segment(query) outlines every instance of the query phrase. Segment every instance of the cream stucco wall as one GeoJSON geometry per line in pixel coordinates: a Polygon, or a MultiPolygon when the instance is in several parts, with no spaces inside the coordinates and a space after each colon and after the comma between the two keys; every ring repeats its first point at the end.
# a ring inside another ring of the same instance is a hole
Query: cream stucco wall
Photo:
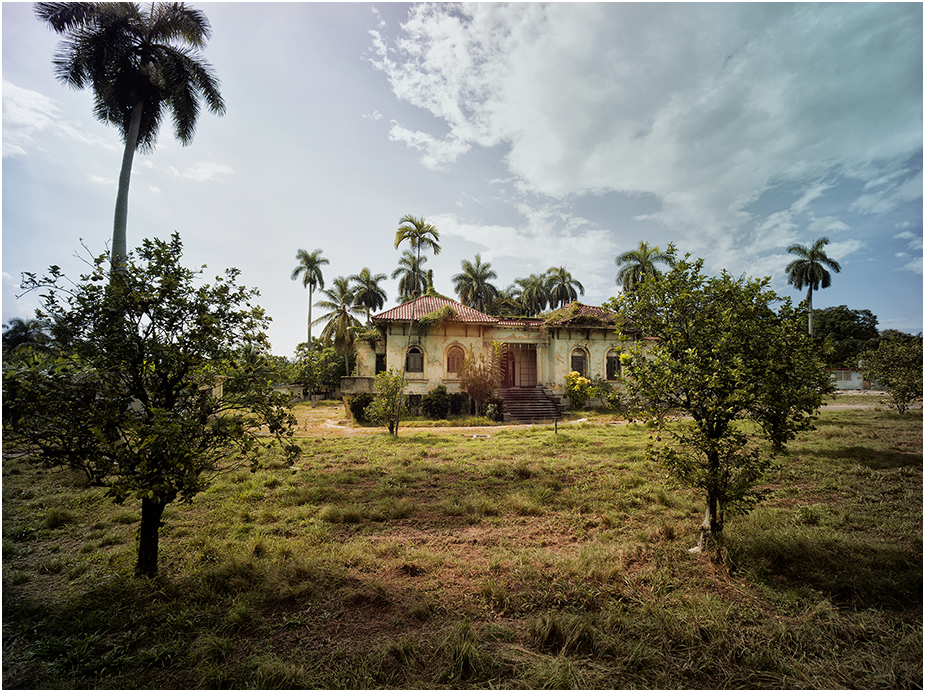
{"type": "MultiPolygon", "coordinates": [[[[590,379],[603,378],[606,374],[606,355],[611,350],[628,350],[633,343],[620,341],[612,328],[555,328],[544,331],[536,326],[493,326],[448,322],[440,325],[424,336],[412,335],[410,345],[420,347],[424,355],[424,369],[422,373],[406,373],[407,393],[422,394],[441,384],[445,385],[450,392],[460,391],[459,382],[452,373],[447,373],[447,355],[452,345],[459,345],[466,353],[470,347],[477,353],[487,353],[493,341],[536,348],[537,382],[558,393],[563,393],[566,375],[571,371],[571,355],[576,348],[582,348],[587,354],[587,375],[590,379]]],[[[362,377],[374,377],[376,353],[386,353],[386,368],[401,370],[409,344],[407,323],[395,323],[386,327],[385,343],[378,342],[374,351],[367,342],[357,342],[358,375],[362,377]]]]}

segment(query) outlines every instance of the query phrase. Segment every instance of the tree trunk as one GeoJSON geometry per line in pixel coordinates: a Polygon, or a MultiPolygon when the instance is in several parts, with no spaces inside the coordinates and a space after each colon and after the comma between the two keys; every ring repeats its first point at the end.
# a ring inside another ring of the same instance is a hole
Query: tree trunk
{"type": "Polygon", "coordinates": [[[137,561],[135,569],[135,576],[152,578],[157,575],[159,530],[161,524],[161,518],[167,503],[142,498],[142,516],[139,537],[137,561]]]}
{"type": "Polygon", "coordinates": [[[810,286],[807,297],[808,305],[808,333],[811,338],[814,332],[813,327],[813,315],[812,296],[813,290],[812,286],[810,286]]]}
{"type": "Polygon", "coordinates": [[[309,284],[309,294],[308,317],[308,338],[307,342],[310,351],[311,348],[311,329],[312,317],[311,319],[312,311],[312,300],[313,288],[312,284],[309,284]]]}
{"type": "Polygon", "coordinates": [[[139,100],[134,103],[129,129],[127,133],[120,174],[115,208],[111,256],[111,264],[114,270],[120,266],[127,256],[127,247],[126,234],[128,210],[128,199],[133,159],[137,146],[143,107],[143,101],[139,100]]]}
{"type": "MultiPolygon", "coordinates": [[[[700,538],[698,544],[689,552],[705,552],[713,549],[718,538],[723,528],[723,520],[717,497],[711,489],[707,487],[706,494],[706,505],[704,519],[700,529],[700,538]]],[[[715,450],[708,452],[707,468],[710,476],[713,477],[719,472],[720,462],[718,454],[715,450]]]]}

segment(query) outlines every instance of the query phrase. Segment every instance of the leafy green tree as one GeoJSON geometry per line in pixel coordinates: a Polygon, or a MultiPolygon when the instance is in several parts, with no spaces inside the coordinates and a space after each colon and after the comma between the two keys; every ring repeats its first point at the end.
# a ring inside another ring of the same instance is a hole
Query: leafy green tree
{"type": "Polygon", "coordinates": [[[550,308],[560,307],[578,299],[579,293],[584,296],[584,289],[581,283],[572,277],[570,273],[563,267],[551,267],[545,274],[546,291],[550,308]]]}
{"type": "Polygon", "coordinates": [[[387,298],[386,291],[378,284],[387,279],[387,275],[382,273],[373,275],[369,268],[364,268],[358,273],[347,278],[354,284],[353,289],[355,305],[366,308],[366,324],[370,325],[370,316],[371,310],[377,310],[383,307],[387,298]]]}
{"type": "Polygon", "coordinates": [[[421,265],[421,250],[429,249],[437,256],[441,250],[439,243],[439,231],[432,224],[427,224],[423,218],[417,218],[411,215],[406,215],[399,220],[400,226],[396,232],[395,245],[396,250],[404,240],[408,241],[414,254],[416,261],[413,265],[414,276],[412,284],[415,291],[411,296],[413,298],[423,294],[427,287],[422,285],[420,269],[421,265]],[[425,289],[419,291],[419,287],[425,289]]]}
{"type": "Polygon", "coordinates": [[[348,279],[340,276],[334,279],[332,288],[321,291],[329,299],[317,302],[315,306],[330,311],[315,320],[315,324],[325,323],[321,336],[322,341],[329,344],[333,344],[337,352],[343,356],[345,367],[349,373],[349,364],[348,359],[353,351],[353,347],[356,337],[356,328],[363,326],[356,316],[365,314],[363,308],[356,305],[353,292],[349,285],[348,279]]]}
{"type": "Polygon", "coordinates": [[[369,421],[377,425],[387,425],[390,434],[397,435],[397,427],[401,414],[407,413],[407,400],[403,393],[404,385],[403,371],[396,371],[391,368],[387,371],[378,373],[375,377],[375,385],[376,393],[372,403],[366,407],[365,414],[369,421]]]}
{"type": "Polygon", "coordinates": [[[210,26],[204,14],[181,3],[152,3],[148,9],[129,2],[40,2],[35,5],[35,15],[57,33],[65,36],[52,62],[59,80],[79,90],[89,85],[94,95],[94,115],[103,122],[114,126],[119,130],[125,145],[116,200],[112,246],[112,261],[116,266],[127,251],[126,236],[129,185],[135,150],[145,153],[154,151],[159,128],[166,111],[172,116],[175,136],[185,146],[192,141],[202,102],[213,112],[220,115],[225,112],[225,104],[219,92],[219,83],[210,66],[199,53],[210,36],[210,26]]]}
{"type": "Polygon", "coordinates": [[[866,379],[876,383],[885,388],[890,397],[892,406],[902,415],[909,409],[911,403],[923,395],[923,341],[921,333],[916,336],[903,334],[899,335],[891,335],[881,339],[876,347],[864,351],[860,357],[860,365],[866,379]]]}
{"type": "Polygon", "coordinates": [[[660,252],[657,246],[650,248],[646,241],[641,241],[637,249],[625,252],[615,257],[615,263],[620,269],[616,277],[616,282],[624,292],[632,292],[638,284],[648,277],[654,277],[659,273],[655,263],[661,263],[670,265],[673,260],[672,248],[669,244],[669,251],[665,253],[660,252]]]}
{"type": "Polygon", "coordinates": [[[487,306],[485,312],[490,315],[498,317],[517,317],[522,316],[525,312],[524,308],[519,299],[519,290],[515,283],[503,289],[499,289],[498,293],[487,306]]]}
{"type": "Polygon", "coordinates": [[[317,249],[310,253],[300,248],[297,252],[296,257],[298,264],[291,274],[291,280],[296,280],[301,277],[303,286],[309,290],[309,299],[307,325],[307,342],[312,343],[311,329],[312,325],[312,296],[315,289],[324,289],[324,280],[321,267],[330,264],[328,260],[322,257],[321,250],[317,249]]]}
{"type": "Polygon", "coordinates": [[[406,250],[398,262],[399,266],[391,274],[392,279],[399,278],[398,290],[400,302],[406,302],[413,300],[415,296],[424,294],[428,289],[428,279],[432,288],[432,271],[422,272],[422,265],[427,262],[427,257],[416,257],[414,253],[406,250]]]}
{"type": "Polygon", "coordinates": [[[319,390],[327,389],[331,390],[338,386],[342,377],[348,374],[349,370],[333,346],[325,346],[321,340],[315,339],[310,346],[307,342],[300,343],[296,349],[296,361],[295,366],[296,380],[302,384],[304,389],[312,399],[314,406],[314,394],[319,390]]]}
{"type": "Polygon", "coordinates": [[[269,344],[264,330],[270,321],[261,308],[251,304],[259,292],[237,285],[238,270],[229,269],[210,286],[201,282],[201,274],[181,266],[182,244],[175,233],[170,241],[148,240],[107,276],[106,254],[94,260],[91,273],[72,284],[54,266],[47,277],[26,276],[26,288],[44,290],[38,317],[48,323],[58,349],[53,360],[36,361],[4,370],[4,444],[50,467],[63,466],[81,469],[92,482],[104,485],[115,502],[138,501],[142,506],[135,574],[150,577],[157,573],[159,528],[165,507],[178,499],[190,501],[220,469],[249,462],[256,467],[267,442],[276,440],[291,461],[300,449],[291,442],[293,419],[284,396],[274,393],[268,381],[254,377],[254,365],[239,358],[241,347],[252,343],[255,354],[268,354],[269,344]]]}
{"type": "Polygon", "coordinates": [[[814,336],[812,293],[822,288],[828,288],[831,284],[831,276],[826,267],[837,273],[841,271],[840,264],[826,255],[824,248],[830,241],[827,237],[820,237],[809,247],[799,244],[793,244],[787,248],[788,253],[795,254],[797,258],[788,264],[785,270],[788,276],[788,283],[792,284],[798,291],[807,286],[808,326],[808,332],[810,336],[814,336]]]}
{"type": "Polygon", "coordinates": [[[453,276],[454,290],[462,303],[481,312],[485,312],[488,306],[497,296],[499,291],[490,281],[497,278],[496,272],[492,270],[489,262],[482,263],[480,254],[476,254],[474,263],[464,259],[461,263],[461,272],[453,276]]]}
{"type": "Polygon", "coordinates": [[[877,317],[868,310],[852,310],[844,305],[834,307],[830,307],[815,311],[814,320],[814,339],[818,342],[826,342],[831,348],[831,355],[828,364],[832,367],[854,367],[861,352],[867,348],[875,345],[879,336],[877,328],[877,317]]]}
{"type": "Polygon", "coordinates": [[[802,330],[799,312],[768,288],[770,279],[734,278],[725,272],[719,277],[705,277],[701,272],[703,261],[690,262],[687,257],[665,273],[637,284],[633,292],[623,293],[609,305],[643,334],[656,339],[621,357],[630,407],[654,422],[657,443],[665,436],[675,442],[651,446],[649,454],[681,481],[705,494],[706,509],[698,550],[707,549],[722,532],[726,510],[746,510],[763,495],[755,488],[771,466],[774,455],[800,432],[811,428],[818,409],[833,389],[830,375],[810,338],[802,330]],[[764,451],[756,441],[770,442],[770,450],[764,451]]]}

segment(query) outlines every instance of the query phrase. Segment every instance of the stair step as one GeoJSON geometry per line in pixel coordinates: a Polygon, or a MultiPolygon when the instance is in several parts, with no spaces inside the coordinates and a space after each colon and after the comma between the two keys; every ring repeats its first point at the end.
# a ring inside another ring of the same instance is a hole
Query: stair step
{"type": "Polygon", "coordinates": [[[553,421],[563,417],[565,409],[556,397],[550,397],[544,387],[539,386],[531,388],[513,388],[501,390],[500,395],[504,403],[505,420],[528,423],[533,422],[553,421]]]}

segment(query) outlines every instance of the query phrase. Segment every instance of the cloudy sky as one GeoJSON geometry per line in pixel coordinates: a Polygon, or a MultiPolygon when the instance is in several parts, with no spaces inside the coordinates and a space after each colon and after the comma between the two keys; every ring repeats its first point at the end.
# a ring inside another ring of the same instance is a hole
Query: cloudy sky
{"type": "MultiPolygon", "coordinates": [[[[616,293],[614,257],[644,241],[704,258],[709,271],[772,277],[775,290],[798,301],[803,296],[786,283],[787,246],[829,236],[828,254],[843,265],[831,287],[814,295],[815,306],[846,305],[875,312],[881,328],[922,331],[922,221],[923,57],[921,4],[486,4],[445,6],[353,3],[201,3],[214,31],[205,53],[221,80],[227,115],[202,114],[192,146],[181,147],[164,126],[155,153],[136,156],[130,195],[128,245],[180,232],[188,266],[207,264],[210,277],[233,265],[243,271],[242,283],[260,288],[275,353],[290,356],[306,333],[307,292],[290,278],[298,248],[323,250],[326,281],[364,268],[391,275],[401,254],[393,242],[402,215],[422,216],[440,230],[443,252],[429,261],[438,291],[449,295],[461,261],[479,254],[497,270],[499,287],[552,266],[565,266],[587,289],[582,301],[596,305],[616,293]]],[[[20,274],[57,264],[75,276],[83,269],[81,241],[96,255],[108,249],[122,148],[117,131],[93,120],[90,91],[75,92],[55,80],[50,59],[60,38],[33,18],[31,3],[2,4],[3,192],[3,321],[33,315],[35,296],[17,297],[20,274]]],[[[395,304],[397,281],[388,280],[389,307],[395,304]]]]}

